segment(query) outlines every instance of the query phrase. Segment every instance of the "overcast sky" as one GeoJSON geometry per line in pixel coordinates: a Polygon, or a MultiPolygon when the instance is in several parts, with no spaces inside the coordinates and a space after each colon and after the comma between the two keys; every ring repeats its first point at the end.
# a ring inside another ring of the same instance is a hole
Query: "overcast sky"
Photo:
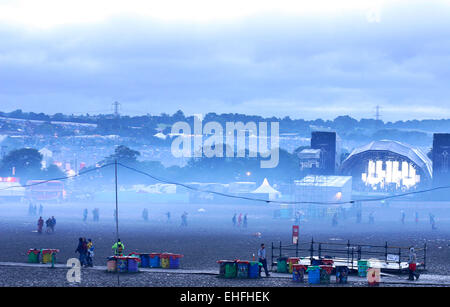
{"type": "Polygon", "coordinates": [[[52,113],[109,113],[113,101],[119,101],[124,114],[173,113],[179,108],[187,114],[212,112],[223,113],[233,112],[271,116],[312,119],[319,118],[332,119],[340,115],[368,118],[375,116],[375,106],[380,104],[382,120],[396,120],[434,118],[450,118],[450,1],[430,0],[388,1],[300,1],[191,0],[187,1],[48,1],[4,1],[0,0],[0,111],[10,111],[20,108],[25,111],[52,113]]]}

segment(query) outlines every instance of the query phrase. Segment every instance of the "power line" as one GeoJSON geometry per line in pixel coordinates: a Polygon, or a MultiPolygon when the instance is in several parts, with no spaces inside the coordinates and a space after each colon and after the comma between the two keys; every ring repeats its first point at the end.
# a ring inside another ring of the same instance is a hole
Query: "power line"
{"type": "MultiPolygon", "coordinates": [[[[379,201],[396,198],[410,195],[419,194],[435,191],[437,190],[450,189],[450,185],[431,188],[423,190],[409,192],[382,197],[336,202],[324,202],[302,201],[287,201],[269,200],[257,198],[236,195],[207,190],[204,190],[181,183],[157,177],[151,174],[126,165],[119,162],[116,164],[125,168],[146,176],[163,183],[176,185],[191,190],[203,193],[208,193],[230,198],[269,203],[284,204],[306,204],[329,205],[335,205],[352,204],[358,201],[359,202],[379,201]]],[[[31,184],[5,187],[0,190],[4,190],[12,188],[34,186],[47,183],[48,182],[56,180],[64,180],[84,175],[86,174],[115,164],[116,162],[112,162],[93,169],[83,171],[76,175],[57,178],[42,181],[31,184]]]]}
{"type": "Polygon", "coordinates": [[[88,173],[93,172],[106,167],[109,166],[114,165],[114,163],[109,163],[93,169],[89,169],[85,171],[82,171],[75,175],[56,178],[41,181],[30,184],[20,185],[10,186],[0,189],[0,191],[9,189],[14,188],[23,187],[23,188],[44,184],[53,181],[62,180],[66,180],[72,178],[73,178],[84,175],[88,173]]]}
{"type": "Polygon", "coordinates": [[[401,197],[413,194],[418,194],[444,189],[450,189],[450,185],[446,186],[437,187],[425,190],[416,191],[399,194],[388,196],[376,198],[346,201],[342,202],[323,202],[301,201],[286,201],[268,200],[256,198],[242,196],[223,193],[214,191],[204,190],[199,189],[185,184],[172,181],[165,179],[159,178],[155,176],[145,172],[132,167],[127,166],[121,163],[117,163],[120,165],[128,169],[149,177],[160,182],[168,184],[172,184],[184,187],[191,190],[204,193],[209,193],[221,196],[232,198],[264,202],[268,203],[289,204],[307,204],[330,205],[352,204],[358,201],[378,201],[400,197],[401,197]]]}

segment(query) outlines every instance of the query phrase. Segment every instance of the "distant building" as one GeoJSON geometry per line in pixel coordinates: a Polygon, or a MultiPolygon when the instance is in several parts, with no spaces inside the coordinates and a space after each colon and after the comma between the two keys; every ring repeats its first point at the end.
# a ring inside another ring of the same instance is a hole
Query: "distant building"
{"type": "Polygon", "coordinates": [[[298,153],[298,157],[301,171],[310,171],[311,173],[315,173],[315,170],[320,169],[321,163],[320,165],[321,159],[321,150],[319,149],[303,149],[302,151],[298,153]]]}
{"type": "Polygon", "coordinates": [[[300,180],[294,180],[294,189],[295,201],[308,202],[346,202],[351,200],[352,192],[352,176],[317,176],[309,175],[300,180]]]}
{"type": "Polygon", "coordinates": [[[433,187],[448,185],[450,182],[450,133],[435,133],[433,136],[432,162],[433,168],[433,187]]]}
{"type": "Polygon", "coordinates": [[[317,131],[313,131],[311,137],[311,149],[320,149],[320,166],[319,173],[323,175],[334,175],[336,170],[340,163],[340,139],[335,132],[317,131]]]}

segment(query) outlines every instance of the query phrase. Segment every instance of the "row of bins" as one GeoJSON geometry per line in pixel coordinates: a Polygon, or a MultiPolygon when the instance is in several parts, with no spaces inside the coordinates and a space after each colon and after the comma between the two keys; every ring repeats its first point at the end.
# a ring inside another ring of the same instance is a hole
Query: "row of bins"
{"type": "Polygon", "coordinates": [[[40,263],[42,260],[42,263],[51,263],[53,257],[53,261],[56,261],[56,254],[60,251],[57,249],[40,249],[32,248],[34,249],[29,249],[27,253],[29,263],[40,263]]]}
{"type": "Polygon", "coordinates": [[[184,256],[180,254],[168,253],[138,253],[134,252],[129,254],[140,258],[140,267],[147,268],[157,268],[174,269],[178,269],[180,265],[180,259],[184,256]]]}
{"type": "Polygon", "coordinates": [[[133,273],[138,272],[138,268],[140,261],[139,257],[133,256],[112,256],[107,258],[107,271],[110,272],[116,272],[123,273],[128,272],[133,273]]]}
{"type": "Polygon", "coordinates": [[[260,277],[260,269],[261,263],[257,261],[235,260],[220,260],[216,262],[220,264],[219,273],[219,277],[226,278],[238,278],[242,279],[253,278],[251,279],[260,277]]]}
{"type": "MultiPolygon", "coordinates": [[[[277,263],[277,272],[284,273],[291,273],[294,282],[304,282],[305,273],[308,273],[308,283],[313,284],[329,284],[331,279],[331,273],[332,275],[334,261],[331,259],[312,259],[311,265],[307,266],[299,263],[301,259],[298,257],[279,257],[277,263]]],[[[336,283],[345,284],[347,281],[349,270],[347,266],[336,266],[336,283]]],[[[361,262],[361,270],[368,271],[364,265],[368,266],[367,260],[366,262],[361,262]]]]}

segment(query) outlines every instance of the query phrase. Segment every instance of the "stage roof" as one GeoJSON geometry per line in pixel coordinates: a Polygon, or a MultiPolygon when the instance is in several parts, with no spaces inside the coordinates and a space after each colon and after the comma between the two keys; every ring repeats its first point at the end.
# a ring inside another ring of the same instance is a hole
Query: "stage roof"
{"type": "Polygon", "coordinates": [[[430,176],[431,179],[432,175],[432,162],[428,157],[423,151],[419,149],[403,143],[397,141],[387,140],[381,140],[379,141],[373,141],[368,144],[354,149],[350,155],[349,155],[342,164],[343,168],[347,161],[362,153],[372,151],[382,151],[391,152],[405,157],[412,161],[430,176]]]}

